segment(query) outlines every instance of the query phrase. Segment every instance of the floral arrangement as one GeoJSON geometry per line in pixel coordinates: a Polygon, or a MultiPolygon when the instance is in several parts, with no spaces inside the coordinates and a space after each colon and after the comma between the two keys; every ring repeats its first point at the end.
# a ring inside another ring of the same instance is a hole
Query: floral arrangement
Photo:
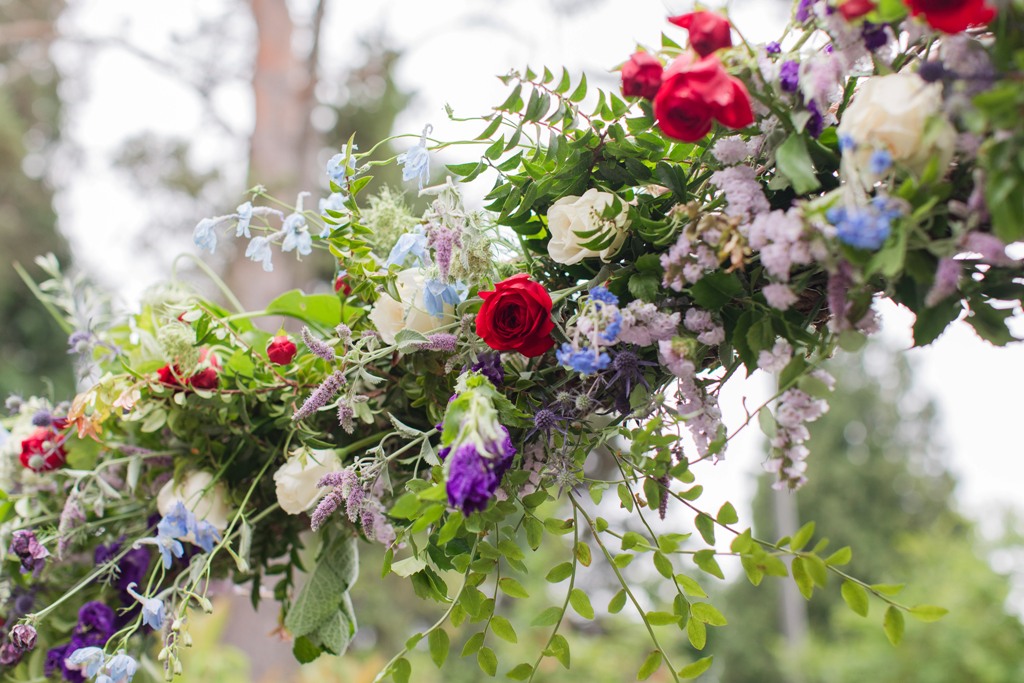
{"type": "Polygon", "coordinates": [[[226,233],[249,240],[244,254],[270,271],[279,252],[322,253],[340,265],[332,293],[285,292],[258,311],[244,311],[226,288],[219,304],[173,281],[155,289],[134,313],[117,312],[49,258],[40,261],[53,277],[35,291],[65,324],[82,372],[82,391],[69,402],[11,398],[0,434],[2,550],[0,666],[13,678],[125,683],[141,669],[174,678],[194,610],[210,610],[209,582],[222,577],[280,602],[281,626],[300,662],[345,651],[354,634],[359,541],[386,547],[384,572],[408,578],[420,598],[439,602],[439,617],[390,660],[378,678],[410,681],[409,650],[424,646],[442,667],[456,631],[486,674],[499,672],[493,639],[517,641],[517,626],[495,611],[500,601],[530,598],[519,578],[542,543],[563,554],[545,576],[563,595],[531,624],[547,632],[545,648],[499,669],[512,680],[531,680],[546,657],[570,667],[567,612],[592,620],[596,607],[576,583],[578,568],[605,562],[621,585],[606,612],[636,609],[654,647],[638,667],[641,680],[663,667],[674,680],[696,677],[712,665],[709,657],[684,662],[653,626],[677,626],[697,651],[725,620],[697,579],[723,576],[717,556],[736,556],[751,583],[788,576],[806,597],[836,581],[851,610],[866,617],[872,602],[882,604],[884,632],[897,643],[907,614],[932,621],[945,610],[900,603],[897,587],[870,583],[843,572],[852,550],[828,550],[811,523],[781,540],[756,539],[730,506],[701,508],[700,466],[723,458],[733,435],[756,420],[771,442],[767,468],[781,489],[798,489],[810,472],[807,425],[826,411],[832,380],[820,364],[839,349],[856,349],[877,326],[873,302],[886,296],[916,313],[915,343],[928,344],[958,317],[995,345],[1013,341],[1005,323],[1020,312],[1024,275],[1004,247],[1024,237],[1024,87],[1024,3],[975,0],[800,0],[780,41],[750,45],[721,14],[704,9],[673,18],[658,48],[641,48],[621,64],[622,96],[550,70],[514,72],[502,78],[511,91],[472,141],[483,153],[447,167],[448,181],[428,188],[432,153],[465,147],[432,139],[430,128],[397,160],[346,148],[326,166],[331,192],[315,211],[280,203],[259,188],[233,213],[198,222],[194,243],[212,253],[226,233]],[[716,397],[732,375],[759,370],[776,375],[778,393],[736,426],[723,425],[716,397]],[[418,218],[393,191],[364,196],[373,166],[397,161],[431,204],[418,218]],[[632,580],[631,563],[650,564],[676,597],[648,610],[632,580]],[[466,208],[460,188],[471,181],[492,183],[483,210],[466,208]],[[283,315],[290,329],[268,334],[253,319],[283,315]],[[668,515],[679,531],[662,533],[652,518],[668,515]]]}

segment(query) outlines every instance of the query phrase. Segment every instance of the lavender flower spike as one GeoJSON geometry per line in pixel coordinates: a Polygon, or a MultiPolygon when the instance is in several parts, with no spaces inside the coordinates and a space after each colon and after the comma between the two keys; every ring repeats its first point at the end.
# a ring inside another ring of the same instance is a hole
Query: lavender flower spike
{"type": "Polygon", "coordinates": [[[306,400],[293,416],[293,421],[299,421],[304,419],[325,406],[339,391],[346,380],[341,371],[335,371],[320,384],[306,400]]]}
{"type": "Polygon", "coordinates": [[[340,487],[336,487],[329,492],[319,503],[311,516],[311,531],[317,531],[340,506],[344,502],[344,498],[341,493],[340,487]]]}
{"type": "Polygon", "coordinates": [[[335,360],[336,355],[333,348],[324,342],[313,337],[308,327],[303,326],[301,333],[301,337],[303,341],[312,353],[326,361],[331,362],[335,360]]]}

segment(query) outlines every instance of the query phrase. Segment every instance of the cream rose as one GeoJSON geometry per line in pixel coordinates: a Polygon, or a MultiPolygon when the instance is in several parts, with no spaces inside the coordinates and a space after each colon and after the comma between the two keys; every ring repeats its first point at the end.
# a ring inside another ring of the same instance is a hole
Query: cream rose
{"type": "Polygon", "coordinates": [[[191,510],[199,521],[205,520],[222,532],[227,528],[230,509],[227,503],[227,490],[223,483],[212,484],[214,477],[208,471],[196,470],[188,473],[176,484],[172,479],[162,487],[157,496],[157,507],[160,514],[165,516],[169,513],[176,502],[182,502],[187,509],[191,510]]]}
{"type": "Polygon", "coordinates": [[[600,256],[601,259],[607,261],[619,251],[626,236],[627,209],[624,205],[622,212],[612,220],[601,218],[602,213],[614,200],[614,195],[591,188],[580,197],[572,196],[563,197],[553,204],[548,211],[548,229],[551,235],[548,245],[549,256],[556,262],[568,265],[575,264],[588,257],[600,256]],[[615,234],[612,243],[603,250],[597,251],[580,246],[598,236],[580,237],[578,233],[586,233],[599,228],[610,229],[615,234]]]}
{"type": "Polygon", "coordinates": [[[949,164],[956,141],[956,132],[942,113],[942,86],[938,83],[929,84],[914,73],[899,73],[869,78],[860,86],[846,110],[837,131],[841,137],[848,136],[855,145],[854,149],[845,153],[860,173],[868,168],[871,156],[878,150],[887,150],[894,162],[902,164],[916,173],[923,171],[932,157],[938,155],[940,172],[949,164]]]}
{"type": "Polygon", "coordinates": [[[405,328],[422,333],[427,333],[454,322],[454,308],[448,305],[444,305],[444,314],[441,318],[432,316],[424,309],[424,297],[425,277],[419,269],[413,268],[398,272],[396,283],[401,302],[396,300],[386,293],[382,294],[375,303],[369,315],[370,319],[386,343],[391,344],[395,343],[397,333],[405,328]]]}
{"type": "Polygon", "coordinates": [[[298,452],[293,453],[289,460],[276,471],[273,476],[276,487],[276,495],[281,508],[287,513],[292,515],[301,514],[314,506],[324,493],[316,485],[324,475],[343,469],[340,460],[334,450],[314,450],[302,449],[298,452]]]}

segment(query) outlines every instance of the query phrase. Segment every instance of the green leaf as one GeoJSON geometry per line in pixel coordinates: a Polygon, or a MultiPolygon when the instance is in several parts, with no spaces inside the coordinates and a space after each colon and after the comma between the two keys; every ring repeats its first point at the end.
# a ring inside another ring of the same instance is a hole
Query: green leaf
{"type": "Polygon", "coordinates": [[[647,679],[655,673],[661,665],[663,661],[663,655],[661,651],[656,649],[650,652],[639,669],[637,675],[637,680],[643,681],[647,679]]]}
{"type": "Polygon", "coordinates": [[[623,589],[617,592],[610,601],[608,605],[608,612],[614,614],[619,613],[625,605],[627,598],[627,592],[623,589]]]}
{"type": "Polygon", "coordinates": [[[682,617],[679,615],[674,613],[663,611],[650,611],[645,614],[647,620],[651,625],[660,626],[680,623],[682,617]]]}
{"type": "Polygon", "coordinates": [[[695,661],[679,670],[677,674],[680,678],[687,679],[697,678],[710,668],[713,662],[713,656],[709,656],[695,661]]]}
{"type": "Polygon", "coordinates": [[[285,626],[296,638],[313,632],[319,628],[322,623],[341,608],[348,590],[354,583],[358,575],[358,561],[356,541],[354,537],[336,538],[325,548],[307,581],[285,618],[285,626]]]}
{"type": "Polygon", "coordinates": [[[697,581],[684,574],[676,574],[675,579],[685,594],[694,597],[708,597],[706,593],[702,588],[697,581]]]}
{"type": "Polygon", "coordinates": [[[552,568],[545,577],[547,582],[554,583],[558,583],[570,577],[573,572],[573,566],[571,562],[564,562],[552,568]]]}
{"type": "Polygon", "coordinates": [[[495,615],[491,618],[490,625],[490,629],[495,635],[508,642],[514,644],[518,642],[518,638],[515,629],[507,619],[499,615],[495,615]]]}
{"type": "Polygon", "coordinates": [[[655,567],[660,574],[667,579],[672,578],[674,570],[672,563],[661,551],[653,553],[653,562],[655,567]]]}
{"type": "Polygon", "coordinates": [[[569,101],[578,102],[585,98],[587,91],[587,79],[585,73],[581,75],[581,79],[577,86],[568,97],[569,101]]]}
{"type": "Polygon", "coordinates": [[[792,576],[802,595],[808,600],[812,597],[814,589],[814,582],[806,568],[804,558],[796,557],[792,561],[791,570],[792,576]]]}
{"type": "Polygon", "coordinates": [[[818,188],[820,184],[815,174],[814,166],[806,146],[804,139],[801,135],[794,133],[779,147],[776,153],[776,161],[779,172],[788,178],[797,194],[806,194],[818,188]]]}
{"type": "Polygon", "coordinates": [[[697,650],[701,650],[705,647],[707,638],[706,631],[706,627],[704,623],[695,619],[689,619],[686,626],[687,634],[689,640],[692,646],[697,650]]]}
{"type": "Polygon", "coordinates": [[[937,621],[945,616],[950,611],[942,607],[930,605],[918,605],[909,610],[910,615],[921,621],[928,622],[932,622],[937,621]]]}
{"type": "Polygon", "coordinates": [[[661,281],[660,277],[652,273],[646,272],[636,272],[628,279],[628,290],[633,297],[649,302],[653,302],[659,294],[661,281]]]}
{"type": "Polygon", "coordinates": [[[532,626],[540,627],[551,626],[557,624],[561,620],[563,612],[560,608],[551,606],[547,608],[538,615],[531,623],[532,626]]]}
{"type": "Polygon", "coordinates": [[[904,617],[901,610],[891,605],[886,610],[883,623],[883,628],[888,639],[894,646],[899,644],[902,640],[905,626],[904,617]]]}
{"type": "Polygon", "coordinates": [[[477,632],[470,637],[465,644],[462,651],[461,656],[466,657],[479,651],[483,644],[486,635],[482,632],[477,632]]]}
{"type": "Polygon", "coordinates": [[[498,663],[497,658],[493,650],[487,647],[482,647],[477,654],[477,662],[479,667],[483,672],[492,677],[496,675],[498,663]]]}
{"type": "Polygon", "coordinates": [[[556,658],[564,667],[569,670],[571,661],[570,656],[570,650],[568,642],[562,634],[555,634],[551,639],[550,644],[544,653],[556,658]]]}
{"type": "Polygon", "coordinates": [[[701,602],[696,602],[691,604],[691,616],[711,626],[723,626],[727,625],[727,620],[718,609],[709,603],[701,602]]]}
{"type": "Polygon", "coordinates": [[[575,588],[570,592],[569,601],[574,610],[582,617],[589,620],[594,618],[594,611],[589,598],[581,589],[575,588]]]}
{"type": "Polygon", "coordinates": [[[843,583],[843,587],[839,590],[843,595],[843,599],[846,603],[854,612],[863,616],[867,616],[867,612],[870,605],[867,599],[867,592],[863,587],[848,580],[843,583]]]}
{"type": "Polygon", "coordinates": [[[306,664],[311,662],[318,658],[322,653],[321,649],[311,642],[307,636],[302,636],[295,639],[293,646],[293,655],[300,664],[306,664]]]}
{"type": "Polygon", "coordinates": [[[720,310],[733,299],[740,297],[743,293],[743,287],[739,279],[735,274],[716,271],[704,276],[690,288],[691,295],[696,303],[703,308],[711,310],[720,310]]]}
{"type": "Polygon", "coordinates": [[[341,322],[341,302],[338,296],[331,294],[318,294],[308,295],[296,288],[279,296],[267,304],[266,311],[267,315],[281,315],[297,319],[324,330],[330,330],[341,322]]]}
{"type": "Polygon", "coordinates": [[[506,673],[506,677],[515,680],[524,681],[529,679],[533,673],[533,666],[528,663],[521,663],[506,673]]]}
{"type": "Polygon", "coordinates": [[[409,683],[411,675],[412,669],[411,665],[408,660],[404,658],[399,658],[392,666],[390,670],[391,675],[395,683],[409,683]]]}
{"type": "Polygon", "coordinates": [[[519,582],[512,578],[508,577],[503,577],[498,583],[501,591],[513,598],[517,598],[524,599],[529,597],[528,592],[519,582]]]}
{"type": "Polygon", "coordinates": [[[815,529],[815,523],[812,521],[807,523],[798,530],[790,542],[791,549],[795,551],[800,551],[805,547],[812,537],[815,529]]]}
{"type": "Polygon", "coordinates": [[[827,565],[834,566],[842,566],[848,564],[852,559],[852,550],[848,545],[831,554],[825,561],[827,565]]]}
{"type": "Polygon", "coordinates": [[[717,514],[717,521],[721,524],[736,524],[739,520],[738,515],[732,503],[726,502],[719,510],[717,514]]]}
{"type": "Polygon", "coordinates": [[[693,557],[695,564],[704,571],[720,579],[724,580],[724,575],[715,557],[715,551],[712,549],[705,549],[695,553],[693,557]]]}
{"type": "Polygon", "coordinates": [[[592,562],[592,554],[588,545],[584,542],[580,541],[575,546],[574,553],[578,562],[585,567],[589,567],[592,562]]]}
{"type": "Polygon", "coordinates": [[[714,545],[715,539],[714,521],[711,517],[704,513],[699,513],[695,519],[695,524],[697,529],[705,542],[710,545],[714,545]]]}
{"type": "Polygon", "coordinates": [[[428,642],[431,659],[439,669],[443,666],[448,656],[450,644],[449,636],[444,629],[438,628],[430,633],[428,637],[428,642]]]}

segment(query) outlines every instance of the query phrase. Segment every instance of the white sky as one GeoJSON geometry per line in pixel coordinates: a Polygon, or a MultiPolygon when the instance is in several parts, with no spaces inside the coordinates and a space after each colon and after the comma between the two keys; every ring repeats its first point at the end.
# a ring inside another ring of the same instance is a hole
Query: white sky
{"type": "MultiPolygon", "coordinates": [[[[385,27],[393,45],[405,51],[398,74],[402,86],[418,91],[414,106],[398,120],[401,132],[418,133],[426,121],[434,124],[434,136],[445,140],[476,135],[479,123],[469,129],[446,120],[442,106],[450,103],[458,117],[485,113],[504,98],[505,89],[494,76],[525,65],[586,69],[592,83],[616,87],[607,70],[627,57],[638,42],[656,46],[661,30],[682,34],[663,19],[691,9],[690,3],[644,0],[583,3],[585,9],[569,16],[553,17],[548,1],[480,2],[393,0],[361,3],[335,2],[330,7],[324,51],[328,64],[348,64],[357,53],[358,37],[385,27]]],[[[120,50],[106,50],[87,64],[87,99],[70,110],[71,136],[85,154],[75,168],[55,173],[61,184],[61,224],[88,266],[106,283],[119,285],[129,299],[168,271],[171,254],[139,256],[126,236],[147,234],[158,208],[138,196],[109,165],[110,154],[126,136],[144,131],[179,134],[198,141],[204,163],[215,163],[242,188],[245,147],[205,125],[193,94],[171,76],[120,50]]],[[[975,518],[1007,505],[1024,514],[1021,390],[1024,385],[1024,347],[997,349],[978,339],[969,327],[959,322],[931,347],[910,351],[924,385],[939,399],[941,432],[960,483],[958,498],[975,518]]],[[[170,37],[174,31],[188,32],[218,4],[192,0],[169,3],[141,3],[130,0],[83,0],[75,4],[68,32],[95,37],[116,35],[173,63],[178,57],[170,37]]],[[[754,474],[761,460],[756,424],[731,446],[729,458],[705,474],[706,505],[713,507],[730,498],[746,519],[754,474]]],[[[784,20],[786,4],[754,0],[733,6],[732,19],[751,41],[775,39],[784,20]]],[[[218,112],[242,133],[252,127],[252,96],[242,83],[217,92],[218,112]]],[[[885,336],[905,348],[910,346],[911,314],[888,305],[884,310],[885,336]]],[[[752,407],[766,396],[764,383],[730,387],[723,403],[730,426],[742,421],[739,394],[753,393],[752,407]]],[[[188,250],[196,218],[178,227],[181,250],[188,250]]],[[[75,61],[75,50],[60,50],[57,57],[75,61]]],[[[238,27],[242,37],[252,28],[238,27]]],[[[236,46],[230,54],[246,54],[236,46]]],[[[448,156],[448,162],[469,160],[448,156]]]]}

